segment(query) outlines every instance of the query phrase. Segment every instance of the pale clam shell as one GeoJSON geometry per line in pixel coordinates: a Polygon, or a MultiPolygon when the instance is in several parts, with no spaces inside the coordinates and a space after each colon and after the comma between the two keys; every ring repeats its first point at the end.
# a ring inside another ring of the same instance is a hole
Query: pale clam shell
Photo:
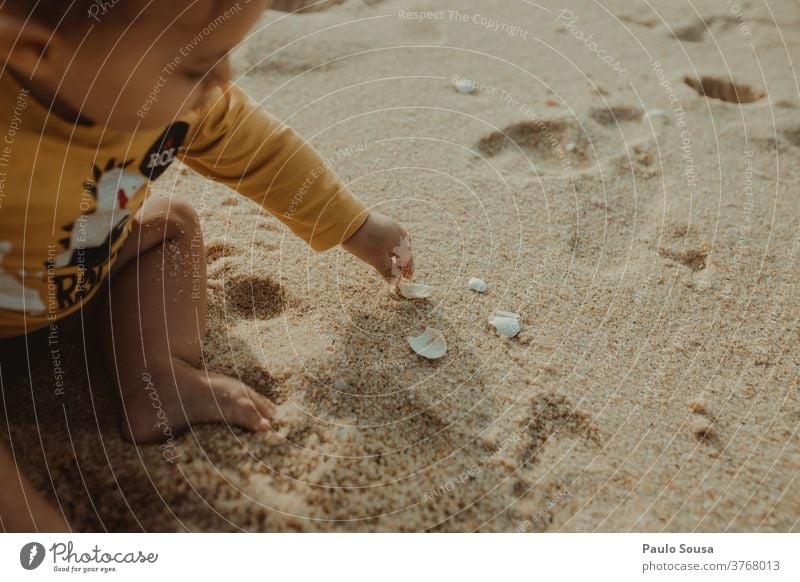
{"type": "Polygon", "coordinates": [[[409,336],[406,339],[414,352],[427,359],[438,359],[444,356],[447,350],[447,344],[444,336],[440,330],[428,327],[420,336],[414,337],[409,336]]]}
{"type": "Polygon", "coordinates": [[[398,293],[403,297],[407,299],[423,299],[431,296],[433,291],[432,287],[427,285],[409,282],[400,282],[397,286],[398,293]]]}
{"type": "Polygon", "coordinates": [[[497,310],[493,316],[489,318],[489,323],[494,326],[498,334],[510,338],[512,338],[519,334],[521,330],[521,326],[518,315],[513,313],[497,310]]]}
{"type": "Polygon", "coordinates": [[[487,292],[488,286],[481,278],[473,278],[469,279],[468,285],[471,289],[477,292],[482,293],[487,292]]]}
{"type": "Polygon", "coordinates": [[[496,310],[493,315],[506,318],[510,318],[519,320],[520,316],[516,313],[499,310],[496,310]]]}

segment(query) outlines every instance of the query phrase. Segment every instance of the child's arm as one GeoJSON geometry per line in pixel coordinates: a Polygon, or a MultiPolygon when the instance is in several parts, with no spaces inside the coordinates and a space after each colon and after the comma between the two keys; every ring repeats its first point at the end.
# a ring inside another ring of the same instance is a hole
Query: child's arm
{"type": "Polygon", "coordinates": [[[229,84],[225,90],[215,94],[215,101],[190,121],[193,128],[180,155],[181,160],[194,170],[214,180],[225,184],[258,203],[285,224],[315,250],[323,251],[342,243],[346,249],[375,268],[389,281],[399,278],[398,269],[393,266],[392,256],[408,276],[412,268],[410,237],[392,218],[368,211],[367,207],[341,182],[312,146],[293,130],[279,121],[246,95],[237,85],[229,84]]]}
{"type": "Polygon", "coordinates": [[[39,493],[35,491],[29,482],[18,470],[9,452],[4,446],[0,445],[0,531],[9,532],[65,532],[70,531],[68,526],[62,515],[39,493]]]}

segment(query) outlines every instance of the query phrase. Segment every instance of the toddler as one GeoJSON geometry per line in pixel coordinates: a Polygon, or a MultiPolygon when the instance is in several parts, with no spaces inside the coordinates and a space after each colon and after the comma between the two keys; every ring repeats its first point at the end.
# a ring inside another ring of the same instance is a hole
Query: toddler
{"type": "MultiPolygon", "coordinates": [[[[165,420],[174,433],[199,422],[224,421],[253,431],[268,430],[274,404],[238,379],[203,370],[201,353],[206,318],[205,259],[197,213],[187,202],[173,197],[149,195],[148,187],[175,160],[259,203],[314,249],[321,252],[339,245],[375,268],[389,283],[413,274],[409,234],[391,218],[368,210],[335,176],[311,146],[233,85],[229,55],[271,3],[264,0],[191,0],[160,2],[141,0],[6,0],[0,9],[0,46],[5,61],[0,78],[0,133],[6,132],[0,147],[0,339],[0,352],[10,355],[28,333],[56,328],[56,323],[91,304],[100,306],[91,321],[102,340],[106,363],[122,397],[121,434],[132,442],[149,443],[163,440],[165,420]],[[162,407],[156,412],[149,394],[155,389],[162,407]]],[[[0,451],[0,515],[5,529],[61,529],[65,525],[16,472],[6,451],[0,451]],[[21,496],[35,501],[27,512],[19,512],[21,496]]]]}

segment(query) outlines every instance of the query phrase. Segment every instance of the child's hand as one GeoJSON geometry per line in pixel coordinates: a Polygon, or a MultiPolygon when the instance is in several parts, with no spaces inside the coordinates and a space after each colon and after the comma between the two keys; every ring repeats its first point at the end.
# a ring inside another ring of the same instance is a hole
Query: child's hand
{"type": "Polygon", "coordinates": [[[410,235],[393,219],[380,213],[371,212],[364,224],[342,245],[346,250],[358,258],[374,267],[386,281],[392,284],[397,284],[403,276],[410,279],[413,275],[413,260],[410,235]]]}

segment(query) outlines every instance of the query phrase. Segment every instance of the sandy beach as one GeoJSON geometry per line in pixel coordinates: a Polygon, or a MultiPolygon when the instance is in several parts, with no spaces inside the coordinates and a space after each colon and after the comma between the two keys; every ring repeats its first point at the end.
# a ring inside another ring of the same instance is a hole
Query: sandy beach
{"type": "Polygon", "coordinates": [[[94,337],[62,342],[63,389],[54,389],[52,362],[46,356],[12,387],[5,386],[4,440],[11,440],[21,467],[80,531],[672,531],[800,532],[800,349],[798,343],[800,240],[800,87],[794,60],[800,52],[800,10],[793,0],[624,1],[422,0],[343,0],[300,15],[269,10],[235,56],[239,84],[276,116],[300,131],[369,207],[397,218],[413,236],[417,281],[434,287],[432,298],[401,301],[375,273],[340,248],[318,255],[253,203],[175,163],[152,189],[189,200],[199,209],[208,250],[209,320],[205,356],[207,369],[236,375],[279,404],[274,433],[254,434],[221,425],[203,425],[160,446],[130,446],[118,433],[118,407],[94,337]],[[442,330],[449,346],[447,356],[431,362],[413,353],[405,339],[428,326],[442,330]],[[518,313],[524,329],[513,340],[498,336],[486,320],[498,309],[518,313]],[[471,276],[485,280],[489,291],[477,294],[466,285],[471,276]]]}

